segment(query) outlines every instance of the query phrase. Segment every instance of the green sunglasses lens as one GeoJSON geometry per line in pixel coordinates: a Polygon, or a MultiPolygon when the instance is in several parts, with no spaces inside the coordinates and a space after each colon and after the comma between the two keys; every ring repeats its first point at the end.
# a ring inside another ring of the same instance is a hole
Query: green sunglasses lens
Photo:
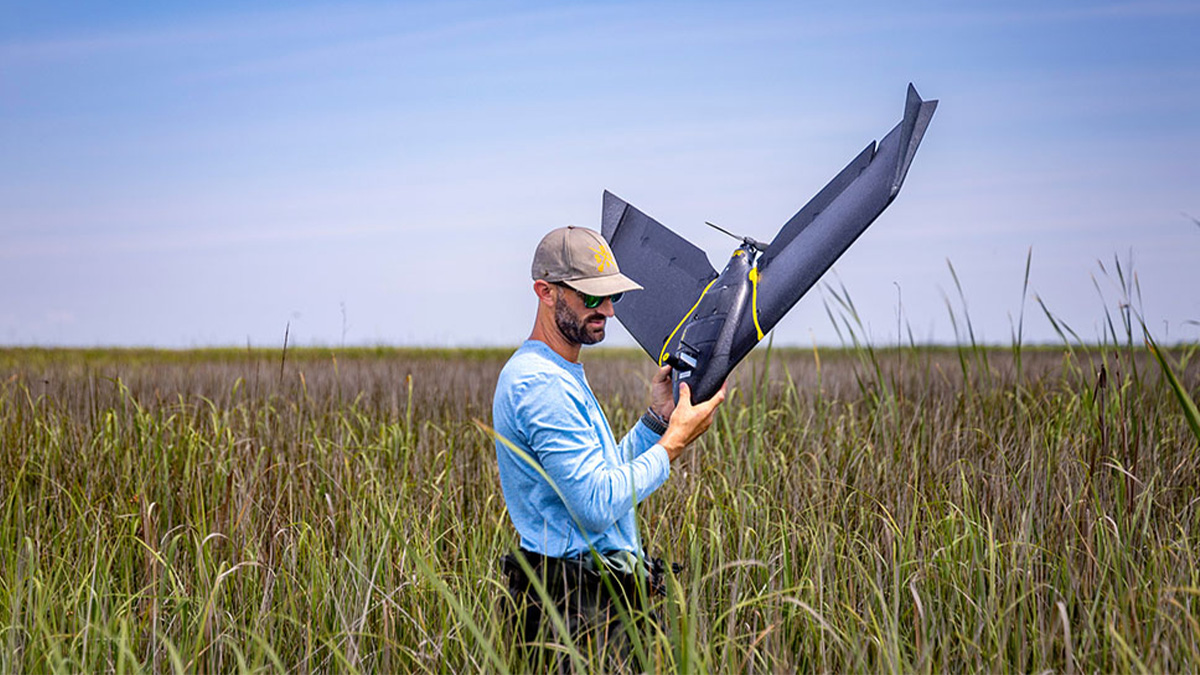
{"type": "Polygon", "coordinates": [[[578,295],[587,309],[596,309],[602,304],[606,298],[611,300],[611,302],[616,303],[623,297],[623,293],[618,293],[608,296],[596,296],[584,293],[565,284],[560,282],[554,282],[560,287],[572,290],[578,295]]]}
{"type": "Polygon", "coordinates": [[[599,307],[607,297],[614,303],[618,302],[622,297],[624,293],[617,293],[610,296],[594,296],[580,292],[580,295],[583,300],[585,308],[594,309],[599,307]]]}

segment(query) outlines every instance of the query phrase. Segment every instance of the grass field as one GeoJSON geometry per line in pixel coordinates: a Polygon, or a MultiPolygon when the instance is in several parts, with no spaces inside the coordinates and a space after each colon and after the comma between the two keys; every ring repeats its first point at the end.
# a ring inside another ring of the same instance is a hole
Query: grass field
{"type": "MultiPolygon", "coordinates": [[[[1177,392],[1196,393],[1200,380],[1194,349],[1175,349],[1168,358],[1182,385],[1174,390],[1151,352],[1139,347],[880,349],[862,345],[845,349],[759,351],[738,369],[731,395],[712,431],[674,466],[669,482],[638,509],[644,537],[651,553],[686,564],[664,609],[671,635],[644,634],[642,651],[655,671],[1192,671],[1200,670],[1200,448],[1177,392]]],[[[493,385],[508,351],[288,350],[157,351],[0,350],[0,668],[4,671],[473,671],[523,668],[501,614],[498,560],[517,540],[504,510],[487,424],[493,385]]],[[[653,364],[638,351],[584,350],[587,374],[618,434],[642,413],[653,364]]]]}

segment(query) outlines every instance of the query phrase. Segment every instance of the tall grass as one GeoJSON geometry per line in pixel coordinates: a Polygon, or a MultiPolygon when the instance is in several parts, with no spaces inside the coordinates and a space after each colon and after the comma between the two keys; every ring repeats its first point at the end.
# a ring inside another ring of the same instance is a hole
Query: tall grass
{"type": "MultiPolygon", "coordinates": [[[[849,346],[843,349],[766,350],[738,369],[730,396],[711,432],[672,467],[672,477],[638,512],[648,550],[685,565],[659,610],[668,632],[649,629],[638,638],[649,670],[1092,671],[1195,671],[1200,665],[1200,445],[1180,407],[1180,392],[1193,398],[1200,378],[1192,349],[1150,352],[1112,321],[1112,339],[1089,346],[1070,339],[1061,347],[986,348],[970,340],[958,348],[874,347],[862,338],[846,293],[830,306],[849,346]],[[1158,367],[1155,353],[1171,359],[1170,369],[1158,367]]],[[[517,542],[500,493],[492,439],[475,423],[489,420],[492,388],[507,351],[289,350],[282,366],[279,350],[155,351],[4,350],[0,354],[0,663],[4,671],[457,671],[526,669],[504,617],[499,558],[517,542]]],[[[643,410],[652,363],[632,350],[584,351],[587,373],[615,428],[628,428],[643,410]]],[[[606,663],[576,645],[563,643],[565,656],[583,670],[606,663]]],[[[971,335],[965,304],[958,326],[971,335]]]]}

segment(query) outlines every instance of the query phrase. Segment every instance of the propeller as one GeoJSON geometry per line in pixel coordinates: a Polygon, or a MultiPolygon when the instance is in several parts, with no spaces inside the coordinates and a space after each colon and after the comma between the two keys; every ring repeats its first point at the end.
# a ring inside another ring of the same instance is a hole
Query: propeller
{"type": "Polygon", "coordinates": [[[705,224],[723,233],[736,239],[760,252],[766,251],[768,244],[764,243],[747,236],[740,236],[729,231],[711,222],[705,221],[705,224]]]}

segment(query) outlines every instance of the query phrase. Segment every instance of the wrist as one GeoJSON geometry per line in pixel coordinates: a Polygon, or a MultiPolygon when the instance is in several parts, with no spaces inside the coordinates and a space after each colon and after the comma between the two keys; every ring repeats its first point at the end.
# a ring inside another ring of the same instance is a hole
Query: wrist
{"type": "Polygon", "coordinates": [[[658,443],[666,452],[670,461],[674,461],[681,455],[687,444],[678,432],[669,431],[661,437],[658,443]]]}

